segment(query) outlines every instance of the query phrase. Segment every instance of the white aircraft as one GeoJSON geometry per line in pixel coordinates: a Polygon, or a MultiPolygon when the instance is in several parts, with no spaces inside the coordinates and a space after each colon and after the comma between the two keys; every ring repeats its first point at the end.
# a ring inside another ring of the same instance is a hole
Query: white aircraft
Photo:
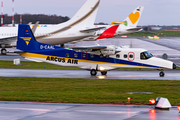
{"type": "MultiPolygon", "coordinates": [[[[87,37],[90,36],[94,35],[95,31],[101,29],[105,27],[94,27],[94,24],[100,0],[87,0],[85,3],[73,17],[73,18],[68,21],[54,26],[44,27],[37,27],[35,34],[37,40],[44,43],[56,45],[57,44],[62,44],[76,40],[82,39],[87,37]]],[[[1,53],[6,54],[6,50],[5,48],[16,46],[17,35],[18,27],[0,27],[0,44],[2,48],[1,53]]]]}
{"type": "MultiPolygon", "coordinates": [[[[17,48],[17,49],[22,50],[16,53],[20,54],[23,58],[24,56],[26,59],[38,62],[44,62],[57,65],[64,66],[71,66],[78,67],[84,69],[89,70],[91,75],[94,76],[97,74],[97,71],[100,71],[102,75],[106,75],[107,71],[118,68],[140,68],[161,69],[159,70],[166,69],[176,69],[176,65],[173,62],[155,57],[146,50],[144,49],[127,48],[123,48],[112,46],[101,46],[79,47],[75,47],[73,48],[74,50],[47,44],[37,42],[29,26],[27,25],[19,25],[18,35],[17,48]]],[[[164,72],[162,71],[161,70],[160,75],[162,77],[164,76],[164,72]]]]}
{"type": "Polygon", "coordinates": [[[102,29],[95,32],[95,35],[87,38],[82,39],[86,41],[91,40],[96,40],[109,38],[114,37],[118,35],[128,34],[131,33],[138,32],[142,30],[142,28],[138,27],[137,26],[137,25],[139,21],[141,16],[144,9],[144,6],[140,6],[138,7],[123,21],[114,21],[110,24],[112,25],[101,25],[101,27],[106,27],[106,29],[104,30],[102,29]]]}

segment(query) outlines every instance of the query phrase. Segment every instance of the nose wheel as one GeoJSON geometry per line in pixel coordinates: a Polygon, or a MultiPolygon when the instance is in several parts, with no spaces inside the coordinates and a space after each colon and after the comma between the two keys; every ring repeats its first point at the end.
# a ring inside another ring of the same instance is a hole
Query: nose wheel
{"type": "Polygon", "coordinates": [[[160,77],[164,77],[165,74],[162,70],[159,74],[160,77]]]}

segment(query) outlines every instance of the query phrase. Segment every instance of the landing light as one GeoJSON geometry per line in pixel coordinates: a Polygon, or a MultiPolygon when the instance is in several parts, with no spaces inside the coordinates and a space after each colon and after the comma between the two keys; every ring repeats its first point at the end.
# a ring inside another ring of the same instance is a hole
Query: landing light
{"type": "Polygon", "coordinates": [[[180,113],[180,106],[178,106],[177,109],[180,113]]]}
{"type": "Polygon", "coordinates": [[[103,67],[98,68],[101,70],[99,71],[102,71],[106,69],[103,67]]]}
{"type": "Polygon", "coordinates": [[[154,99],[150,99],[149,102],[150,104],[154,105],[156,102],[156,100],[154,99]]]}

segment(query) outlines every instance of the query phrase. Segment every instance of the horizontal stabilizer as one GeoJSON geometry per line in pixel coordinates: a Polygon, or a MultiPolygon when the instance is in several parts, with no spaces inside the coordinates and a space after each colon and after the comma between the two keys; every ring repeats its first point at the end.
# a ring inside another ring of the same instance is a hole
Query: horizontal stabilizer
{"type": "Polygon", "coordinates": [[[113,21],[110,26],[115,25],[123,24],[125,22],[121,21],[113,21]]]}
{"type": "Polygon", "coordinates": [[[137,32],[142,30],[142,28],[138,27],[136,28],[127,29],[127,31],[137,31],[137,32]]]}
{"type": "Polygon", "coordinates": [[[95,27],[97,28],[92,28],[81,30],[79,31],[82,32],[86,32],[95,31],[106,28],[107,27],[95,27]]]}

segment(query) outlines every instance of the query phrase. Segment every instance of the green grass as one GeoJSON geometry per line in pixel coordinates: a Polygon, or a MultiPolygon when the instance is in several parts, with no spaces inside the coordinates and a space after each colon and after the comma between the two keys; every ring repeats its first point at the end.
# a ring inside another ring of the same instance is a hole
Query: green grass
{"type": "Polygon", "coordinates": [[[172,105],[180,105],[179,97],[180,85],[180,81],[168,81],[162,80],[164,81],[152,80],[113,80],[91,79],[76,79],[54,78],[24,78],[0,77],[0,101],[22,101],[41,102],[64,103],[86,103],[109,104],[127,104],[127,97],[132,97],[131,104],[149,104],[148,102],[150,98],[155,98],[159,96],[168,98],[172,105]],[[126,94],[126,92],[152,92],[155,94],[131,94],[133,95],[126,94]]]}
{"type": "MultiPolygon", "coordinates": [[[[40,63],[28,61],[21,61],[21,65],[15,65],[14,66],[13,61],[6,61],[0,60],[0,68],[3,68],[12,69],[10,68],[15,69],[46,69],[44,68],[49,69],[55,69],[70,70],[82,70],[81,68],[73,67],[64,67],[56,65],[45,63],[40,63]]],[[[152,69],[147,69],[131,68],[120,68],[115,70],[124,70],[128,71],[129,70],[139,71],[154,70],[152,69]]],[[[180,68],[175,69],[178,70],[180,69],[180,68]]]]}
{"type": "Polygon", "coordinates": [[[143,36],[147,37],[148,36],[152,36],[156,35],[160,37],[180,37],[180,31],[151,31],[153,32],[149,31],[151,32],[139,32],[128,34],[128,36],[132,36],[133,38],[133,36],[138,37],[143,37],[143,36]]]}
{"type": "Polygon", "coordinates": [[[49,69],[62,69],[64,70],[69,69],[76,70],[80,70],[80,68],[74,67],[64,67],[56,65],[45,63],[42,62],[42,63],[33,62],[29,61],[21,61],[20,65],[15,65],[14,66],[13,61],[6,61],[0,60],[0,68],[6,68],[21,69],[46,69],[44,68],[49,69]]]}

